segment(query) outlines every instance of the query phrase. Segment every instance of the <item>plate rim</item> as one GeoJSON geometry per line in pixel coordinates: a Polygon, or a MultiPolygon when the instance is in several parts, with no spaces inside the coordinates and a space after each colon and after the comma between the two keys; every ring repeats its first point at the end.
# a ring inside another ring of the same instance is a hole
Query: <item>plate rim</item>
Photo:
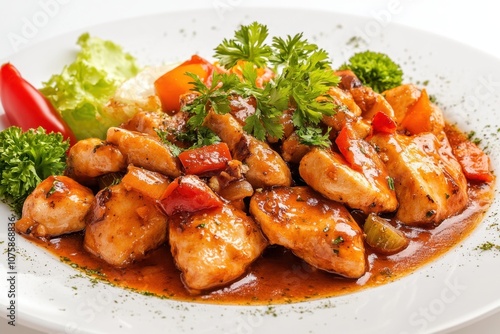
{"type": "MultiPolygon", "coordinates": [[[[49,42],[63,38],[65,36],[75,35],[81,32],[92,29],[101,28],[112,25],[117,25],[124,22],[132,20],[140,20],[153,15],[142,15],[137,17],[114,20],[65,33],[65,34],[54,37],[50,39],[41,41],[19,51],[8,57],[11,58],[15,58],[20,54],[40,47],[49,42]]],[[[461,42],[445,36],[435,34],[412,27],[405,26],[398,23],[391,23],[394,25],[400,26],[413,31],[416,33],[423,34],[437,38],[446,40],[451,43],[455,44],[459,47],[463,47],[481,54],[481,56],[490,58],[496,62],[500,62],[500,59],[488,53],[461,42]]],[[[486,313],[491,314],[498,312],[500,309],[500,299],[496,304],[492,303],[493,308],[484,312],[481,312],[480,317],[484,317],[486,313]]],[[[461,322],[457,323],[453,328],[446,327],[445,330],[456,329],[468,323],[476,321],[478,317],[473,317],[467,321],[467,323],[461,322]]],[[[335,15],[348,16],[360,18],[368,18],[362,15],[360,16],[333,11],[332,9],[328,9],[328,11],[335,15]]],[[[174,12],[181,12],[204,11],[209,7],[205,8],[187,9],[174,10],[174,12]]],[[[172,11],[163,11],[165,12],[155,13],[154,16],[162,16],[168,14],[172,14],[172,11]]],[[[254,9],[259,6],[250,6],[245,9],[254,9]]],[[[446,253],[448,253],[457,248],[458,245],[455,246],[446,253]]],[[[307,8],[312,11],[318,10],[317,8],[307,8]]],[[[295,7],[290,7],[289,10],[295,10],[295,7]]],[[[437,260],[433,260],[430,264],[434,263],[437,260]]],[[[25,324],[29,326],[29,321],[25,324]]],[[[478,228],[471,232],[474,233],[478,228]]],[[[442,258],[445,254],[438,258],[442,258]]],[[[465,240],[471,236],[469,235],[465,240]]],[[[1,61],[7,60],[6,58],[1,61]]],[[[31,327],[35,329],[37,327],[31,327]]]]}

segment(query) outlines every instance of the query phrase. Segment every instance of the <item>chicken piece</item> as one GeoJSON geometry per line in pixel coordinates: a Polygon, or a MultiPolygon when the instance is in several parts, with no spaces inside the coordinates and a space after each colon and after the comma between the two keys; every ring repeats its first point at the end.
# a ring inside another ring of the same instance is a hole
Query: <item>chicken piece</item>
{"type": "Polygon", "coordinates": [[[446,136],[442,132],[440,140],[433,133],[424,133],[411,137],[398,134],[377,134],[371,140],[377,147],[381,156],[387,167],[389,174],[394,180],[395,189],[399,204],[399,208],[396,214],[396,218],[406,225],[438,224],[443,220],[462,211],[468,203],[467,182],[459,164],[453,155],[446,136]]]}
{"type": "Polygon", "coordinates": [[[343,90],[337,87],[329,87],[328,93],[333,99],[336,105],[342,108],[346,108],[356,117],[360,116],[363,110],[358,106],[350,93],[343,90]]]}
{"type": "Polygon", "coordinates": [[[357,106],[350,93],[344,91],[336,87],[330,88],[328,93],[333,97],[334,103],[338,106],[333,116],[324,116],[322,120],[323,123],[334,130],[334,133],[341,130],[345,125],[347,123],[351,123],[354,129],[358,134],[360,138],[366,137],[370,131],[370,125],[360,117],[362,112],[362,110],[357,106]]]}
{"type": "Polygon", "coordinates": [[[394,117],[394,111],[392,107],[382,95],[374,91],[368,86],[359,87],[353,88],[350,91],[355,102],[361,108],[362,112],[361,116],[367,121],[371,121],[374,115],[378,112],[383,112],[390,117],[394,117]]]}
{"type": "Polygon", "coordinates": [[[363,85],[362,83],[352,70],[347,69],[345,70],[339,70],[335,71],[335,74],[340,77],[340,81],[338,87],[342,89],[343,90],[348,91],[353,88],[360,87],[363,85]]]}
{"type": "Polygon", "coordinates": [[[66,175],[85,185],[95,185],[97,177],[109,173],[117,172],[125,170],[127,165],[125,158],[117,147],[98,138],[89,138],[78,141],[69,151],[67,162],[66,175]]]}
{"type": "Polygon", "coordinates": [[[233,157],[241,161],[248,166],[248,170],[245,174],[246,178],[254,188],[264,188],[274,186],[289,186],[292,182],[291,172],[288,166],[281,156],[276,151],[272,150],[268,144],[258,140],[252,136],[245,134],[233,153],[233,157]]]}
{"type": "Polygon", "coordinates": [[[241,141],[244,134],[244,131],[240,123],[229,113],[225,114],[218,114],[211,110],[207,115],[204,120],[203,125],[209,128],[221,138],[221,140],[227,144],[232,153],[235,149],[236,145],[241,141]]]}
{"type": "Polygon", "coordinates": [[[187,113],[179,112],[171,116],[164,112],[159,111],[157,112],[140,111],[129,120],[121,125],[120,127],[131,131],[135,131],[148,134],[158,138],[157,130],[163,131],[167,133],[166,139],[169,141],[178,145],[182,143],[177,142],[176,134],[182,131],[185,126],[187,118],[187,113]]]}
{"type": "Polygon", "coordinates": [[[186,287],[191,293],[195,294],[222,286],[233,281],[244,274],[250,264],[259,257],[267,245],[267,241],[256,223],[242,211],[236,209],[230,205],[225,204],[219,208],[198,211],[190,214],[179,214],[171,216],[169,222],[169,239],[172,253],[176,264],[182,273],[182,279],[186,287]]]}
{"type": "Polygon", "coordinates": [[[15,228],[19,233],[41,238],[48,238],[83,230],[85,227],[85,216],[90,208],[94,198],[92,191],[66,176],[50,176],[40,183],[35,189],[26,199],[23,206],[22,214],[22,218],[16,222],[15,228]]]}
{"type": "Polygon", "coordinates": [[[228,146],[234,158],[241,161],[248,166],[248,170],[245,175],[254,188],[261,188],[273,186],[288,186],[292,183],[291,173],[287,165],[278,153],[271,149],[267,143],[258,140],[252,136],[245,134],[243,128],[233,116],[229,114],[221,115],[211,111],[205,119],[204,124],[218,135],[228,146]]]}
{"type": "Polygon", "coordinates": [[[314,267],[346,277],[353,278],[359,278],[364,274],[367,268],[366,264],[363,233],[348,211],[342,204],[326,199],[313,191],[308,187],[277,187],[255,193],[250,202],[250,212],[259,224],[271,244],[278,244],[290,249],[299,257],[314,267]]]}
{"type": "Polygon", "coordinates": [[[171,152],[169,148],[156,138],[150,135],[115,127],[110,127],[107,133],[107,141],[117,146],[120,151],[126,156],[127,162],[129,164],[145,168],[149,170],[161,173],[167,176],[174,177],[180,176],[181,173],[179,160],[171,152]]]}
{"type": "Polygon", "coordinates": [[[257,103],[255,97],[252,96],[248,97],[243,97],[240,95],[231,95],[227,98],[229,98],[230,113],[240,124],[244,125],[248,117],[255,114],[256,108],[257,103]]]}
{"type": "Polygon", "coordinates": [[[300,161],[307,152],[309,152],[312,146],[301,143],[298,135],[294,132],[288,137],[283,141],[281,148],[282,153],[281,155],[283,159],[287,162],[295,163],[299,163],[300,161]]]}
{"type": "Polygon", "coordinates": [[[167,217],[157,209],[154,201],[132,190],[128,191],[121,183],[104,189],[97,194],[87,217],[87,225],[84,238],[84,248],[92,254],[117,267],[122,267],[134,261],[142,259],[148,251],[153,250],[166,241],[167,233],[167,217]]]}
{"type": "Polygon", "coordinates": [[[373,147],[366,143],[364,151],[372,154],[367,154],[362,172],[355,170],[348,165],[341,155],[332,151],[315,148],[305,155],[301,161],[299,167],[299,171],[300,175],[308,185],[329,199],[344,203],[350,207],[356,209],[360,209],[366,213],[375,212],[390,212],[395,211],[398,205],[395,193],[389,186],[387,171],[383,163],[373,151],[373,147]]]}
{"type": "Polygon", "coordinates": [[[371,121],[376,113],[380,111],[383,112],[390,117],[394,117],[394,111],[383,95],[376,92],[371,88],[367,86],[364,86],[354,73],[350,70],[342,70],[335,73],[342,79],[339,85],[341,89],[350,93],[357,106],[361,109],[360,115],[367,121],[371,121]]]}

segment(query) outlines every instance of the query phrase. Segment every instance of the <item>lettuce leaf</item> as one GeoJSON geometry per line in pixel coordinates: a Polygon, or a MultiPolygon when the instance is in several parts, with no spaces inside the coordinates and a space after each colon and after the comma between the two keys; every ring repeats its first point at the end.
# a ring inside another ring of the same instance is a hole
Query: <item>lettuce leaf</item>
{"type": "Polygon", "coordinates": [[[106,130],[111,126],[116,126],[126,120],[123,114],[113,113],[111,109],[104,107],[119,86],[126,80],[137,75],[140,69],[134,57],[123,51],[122,47],[110,41],[103,40],[97,37],[91,37],[88,33],[84,33],[79,38],[77,42],[81,49],[73,63],[64,67],[61,74],[55,74],[46,82],[40,90],[51,102],[71,128],[78,140],[91,137],[105,138],[106,130]]]}

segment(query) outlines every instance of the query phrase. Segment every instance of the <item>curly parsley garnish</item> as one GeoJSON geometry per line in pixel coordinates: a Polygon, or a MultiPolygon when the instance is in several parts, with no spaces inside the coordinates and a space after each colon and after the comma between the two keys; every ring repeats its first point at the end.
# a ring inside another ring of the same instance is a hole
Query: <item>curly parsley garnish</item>
{"type": "Polygon", "coordinates": [[[340,69],[349,69],[353,71],[363,84],[371,87],[375,91],[380,93],[384,91],[401,85],[402,81],[403,73],[399,65],[394,62],[390,57],[385,54],[371,51],[365,51],[354,54],[347,63],[341,66],[340,69]]]}
{"type": "Polygon", "coordinates": [[[241,78],[234,74],[214,73],[210,87],[205,86],[195,75],[191,75],[195,87],[194,91],[200,93],[197,99],[183,110],[192,112],[191,127],[200,126],[211,107],[217,113],[229,112],[228,95],[235,94],[245,97],[254,97],[256,101],[256,112],[247,118],[244,130],[261,140],[269,136],[279,139],[283,137],[283,127],[280,123],[280,118],[287,109],[291,108],[295,110],[292,120],[299,136],[303,142],[310,145],[329,146],[330,142],[318,126],[323,116],[334,115],[336,108],[332,98],[328,93],[329,88],[338,84],[339,79],[331,68],[327,52],[316,45],[309,42],[300,34],[285,38],[273,37],[271,45],[265,43],[269,36],[267,26],[255,22],[237,30],[233,39],[224,39],[220,45],[215,48],[215,56],[221,65],[228,69],[240,65],[241,78]],[[275,74],[274,78],[260,86],[256,84],[259,68],[272,68],[275,74]]]}
{"type": "Polygon", "coordinates": [[[300,143],[311,146],[316,146],[325,148],[329,147],[329,140],[328,136],[331,129],[329,127],[324,135],[320,128],[310,127],[304,127],[297,130],[296,133],[300,139],[300,143]]]}
{"type": "Polygon", "coordinates": [[[231,68],[237,64],[239,60],[247,61],[256,65],[259,67],[264,67],[267,63],[273,52],[273,51],[269,46],[264,43],[268,36],[268,27],[255,22],[247,26],[243,26],[238,30],[235,33],[234,39],[224,39],[222,43],[215,48],[215,55],[219,60],[221,65],[227,68],[231,68]]]}
{"type": "Polygon", "coordinates": [[[51,133],[47,134],[43,128],[33,129],[23,132],[21,128],[12,126],[0,132],[0,197],[3,201],[8,203],[17,215],[20,215],[24,201],[40,182],[51,175],[61,175],[66,166],[66,152],[69,147],[69,142],[63,140],[62,134],[56,133],[51,133]]]}

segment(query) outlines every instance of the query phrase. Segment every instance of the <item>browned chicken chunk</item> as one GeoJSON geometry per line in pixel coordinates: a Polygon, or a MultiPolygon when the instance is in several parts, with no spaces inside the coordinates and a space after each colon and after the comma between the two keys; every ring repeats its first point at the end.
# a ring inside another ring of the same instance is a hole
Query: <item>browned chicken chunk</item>
{"type": "Polygon", "coordinates": [[[366,264],[363,233],[348,211],[342,204],[326,199],[313,191],[308,187],[278,187],[255,193],[250,202],[250,211],[260,225],[271,244],[278,244],[290,249],[299,257],[313,266],[323,270],[351,278],[358,278],[364,274],[367,268],[366,264]]]}
{"type": "Polygon", "coordinates": [[[76,180],[82,184],[91,185],[95,184],[97,177],[109,173],[123,171],[127,166],[125,158],[117,147],[98,138],[88,138],[77,142],[70,150],[67,161],[66,175],[76,180]]]}
{"type": "MultiPolygon", "coordinates": [[[[382,161],[372,151],[371,158],[366,160],[363,171],[353,170],[339,154],[325,149],[314,148],[302,158],[299,168],[299,172],[304,181],[315,190],[328,198],[345,204],[352,208],[359,209],[367,213],[372,212],[392,212],[397,208],[398,204],[395,193],[388,185],[388,176],[387,171],[382,161]]],[[[365,150],[371,152],[373,149],[368,143],[365,150]]]]}
{"type": "Polygon", "coordinates": [[[286,162],[297,163],[301,162],[300,161],[306,153],[310,151],[311,146],[302,144],[300,139],[298,135],[294,132],[282,142],[281,150],[281,154],[283,158],[286,162]]]}
{"type": "Polygon", "coordinates": [[[205,118],[203,125],[209,128],[221,138],[221,140],[227,144],[232,153],[235,149],[237,144],[241,141],[244,134],[244,131],[241,125],[237,120],[237,119],[230,114],[218,114],[213,111],[210,111],[205,118]]]}
{"type": "Polygon", "coordinates": [[[241,160],[248,166],[245,176],[249,183],[255,188],[264,188],[274,186],[288,186],[292,184],[292,179],[290,169],[281,156],[266,143],[258,140],[252,136],[244,134],[243,138],[237,146],[236,151],[232,154],[236,159],[241,160]]]}
{"type": "Polygon", "coordinates": [[[169,239],[173,256],[178,267],[181,271],[183,281],[190,292],[194,294],[230,283],[245,273],[248,267],[262,252],[268,244],[257,224],[241,210],[236,209],[230,205],[225,204],[220,208],[203,210],[188,214],[179,214],[171,216],[169,220],[169,239]]]}
{"type": "Polygon", "coordinates": [[[167,176],[174,177],[181,176],[180,163],[177,157],[174,156],[167,146],[163,144],[160,140],[153,136],[146,134],[115,127],[110,127],[107,133],[107,141],[117,146],[120,151],[125,155],[128,163],[136,166],[143,167],[149,170],[161,173],[167,176]]]}
{"type": "Polygon", "coordinates": [[[124,266],[136,260],[142,259],[148,251],[155,249],[166,240],[167,232],[167,217],[157,209],[154,201],[132,190],[128,190],[121,184],[103,189],[97,194],[87,217],[87,225],[84,238],[84,246],[86,250],[110,264],[119,267],[124,266]]]}
{"type": "Polygon", "coordinates": [[[444,133],[440,142],[431,132],[411,137],[397,134],[390,135],[376,134],[371,141],[378,147],[381,157],[385,161],[389,174],[394,180],[395,189],[400,205],[396,215],[397,220],[409,225],[434,224],[440,223],[443,219],[461,212],[468,203],[467,182],[459,164],[452,153],[444,133]]]}
{"type": "Polygon", "coordinates": [[[337,108],[332,116],[325,116],[321,119],[323,123],[334,130],[333,132],[339,131],[344,127],[346,123],[350,123],[356,133],[362,138],[366,137],[370,131],[369,123],[364,120],[361,116],[362,110],[357,106],[350,93],[342,90],[336,87],[332,87],[328,92],[333,98],[337,108]]]}
{"type": "Polygon", "coordinates": [[[241,161],[248,166],[248,170],[245,175],[248,181],[256,188],[275,186],[290,186],[292,181],[291,173],[283,158],[266,143],[258,140],[244,132],[239,122],[230,114],[219,115],[212,111],[208,115],[205,119],[204,124],[218,135],[228,146],[234,158],[241,161]]]}
{"type": "Polygon", "coordinates": [[[380,94],[374,91],[368,86],[363,86],[359,87],[353,88],[350,91],[355,101],[362,111],[362,116],[365,120],[370,121],[372,120],[374,115],[378,112],[382,112],[391,117],[395,116],[394,115],[394,110],[384,97],[380,94]]]}
{"type": "Polygon", "coordinates": [[[19,233],[30,235],[36,237],[52,237],[83,230],[85,227],[85,216],[89,209],[94,198],[92,191],[66,176],[50,176],[41,182],[27,198],[24,203],[21,219],[16,222],[16,229],[19,233]]]}
{"type": "Polygon", "coordinates": [[[335,73],[342,79],[338,86],[344,91],[349,92],[352,98],[360,109],[361,110],[358,115],[360,115],[367,121],[371,121],[374,115],[378,112],[382,112],[390,117],[394,117],[394,111],[391,106],[384,97],[384,95],[376,92],[371,88],[367,86],[364,86],[354,73],[350,70],[342,70],[335,73]]]}

